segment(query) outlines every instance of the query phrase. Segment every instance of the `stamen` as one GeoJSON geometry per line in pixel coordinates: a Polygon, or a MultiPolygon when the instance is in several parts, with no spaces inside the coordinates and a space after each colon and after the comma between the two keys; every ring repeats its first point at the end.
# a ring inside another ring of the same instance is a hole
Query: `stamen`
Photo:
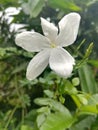
{"type": "Polygon", "coordinates": [[[55,48],[56,46],[56,44],[52,43],[51,46],[51,48],[55,48]]]}

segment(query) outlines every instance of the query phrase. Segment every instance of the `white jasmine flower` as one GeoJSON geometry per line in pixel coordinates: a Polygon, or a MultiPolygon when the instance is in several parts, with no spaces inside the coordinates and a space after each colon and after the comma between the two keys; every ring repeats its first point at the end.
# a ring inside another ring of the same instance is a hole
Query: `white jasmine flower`
{"type": "Polygon", "coordinates": [[[63,77],[68,77],[71,75],[73,68],[74,63],[75,65],[75,61],[74,59],[63,47],[69,46],[69,45],[73,44],[76,39],[78,31],[80,20],[80,15],[77,13],[75,13],[73,12],[63,17],[58,24],[59,29],[52,23],[51,23],[43,18],[41,18],[41,24],[43,32],[45,36],[42,35],[36,32],[31,32],[27,31],[19,34],[17,35],[15,40],[17,45],[30,52],[39,52],[30,62],[27,68],[27,70],[26,75],[29,80],[33,80],[34,79],[42,73],[49,63],[50,68],[54,71],[59,75],[63,77]]]}
{"type": "Polygon", "coordinates": [[[9,24],[13,21],[14,17],[14,15],[18,15],[20,13],[21,9],[21,8],[12,7],[8,7],[8,9],[7,7],[3,13],[3,11],[0,11],[0,18],[2,15],[1,21],[7,20],[8,25],[9,24]],[[4,16],[3,14],[4,13],[4,16]]]}

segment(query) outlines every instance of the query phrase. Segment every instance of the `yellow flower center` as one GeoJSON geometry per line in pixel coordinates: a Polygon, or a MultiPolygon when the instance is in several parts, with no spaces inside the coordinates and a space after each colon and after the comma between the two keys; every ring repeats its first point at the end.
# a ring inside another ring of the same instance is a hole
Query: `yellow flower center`
{"type": "Polygon", "coordinates": [[[56,46],[56,44],[52,43],[51,44],[51,48],[55,48],[56,46]]]}

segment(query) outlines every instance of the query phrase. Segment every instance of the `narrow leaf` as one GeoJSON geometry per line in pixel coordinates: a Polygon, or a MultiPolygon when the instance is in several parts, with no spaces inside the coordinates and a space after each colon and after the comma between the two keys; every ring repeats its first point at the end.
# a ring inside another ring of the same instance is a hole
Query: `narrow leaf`
{"type": "Polygon", "coordinates": [[[30,17],[37,17],[41,11],[44,5],[44,0],[29,0],[28,3],[22,3],[22,5],[21,5],[25,13],[30,15],[30,17]]]}
{"type": "Polygon", "coordinates": [[[93,105],[85,105],[81,107],[80,110],[80,114],[92,114],[90,115],[94,114],[98,114],[98,110],[97,106],[93,105]]]}
{"type": "Polygon", "coordinates": [[[86,64],[84,65],[80,68],[79,67],[79,71],[78,69],[81,85],[81,89],[85,92],[93,94],[93,93],[97,93],[97,87],[94,77],[93,72],[90,67],[91,66],[89,66],[86,64]]]}
{"type": "Polygon", "coordinates": [[[54,8],[60,8],[60,9],[65,11],[67,9],[68,11],[68,9],[73,11],[77,11],[81,10],[81,8],[75,4],[75,3],[70,0],[69,1],[67,0],[48,0],[50,6],[54,8]]]}
{"type": "Polygon", "coordinates": [[[44,5],[44,0],[28,0],[31,1],[29,3],[30,9],[31,7],[30,12],[30,16],[33,17],[37,17],[41,11],[44,5]]]}
{"type": "Polygon", "coordinates": [[[98,67],[98,60],[90,60],[87,62],[96,67],[98,67]]]}

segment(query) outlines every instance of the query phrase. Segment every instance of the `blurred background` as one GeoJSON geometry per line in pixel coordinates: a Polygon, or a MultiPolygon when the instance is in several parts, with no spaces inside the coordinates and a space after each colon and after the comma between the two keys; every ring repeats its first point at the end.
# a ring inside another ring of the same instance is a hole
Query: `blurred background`
{"type": "MultiPolygon", "coordinates": [[[[34,53],[30,53],[16,46],[15,41],[15,35],[26,30],[33,31],[35,31],[43,34],[42,29],[40,23],[40,17],[41,17],[45,18],[51,22],[55,23],[56,25],[63,16],[71,12],[78,12],[81,16],[81,21],[78,36],[76,41],[73,46],[68,48],[70,52],[74,52],[74,56],[79,60],[84,57],[87,47],[88,49],[89,44],[93,42],[93,47],[89,62],[93,67],[93,72],[97,81],[98,81],[98,26],[98,0],[0,0],[0,120],[2,123],[2,119],[7,120],[3,117],[7,117],[8,113],[10,113],[10,109],[19,104],[18,109],[19,107],[18,112],[15,117],[17,117],[23,108],[24,111],[29,110],[36,106],[34,105],[33,100],[35,98],[43,95],[43,89],[46,87],[51,86],[55,83],[50,79],[55,79],[53,75],[48,75],[47,73],[51,71],[48,67],[45,71],[41,76],[41,78],[35,80],[30,82],[26,78],[25,74],[27,65],[32,57],[36,54],[34,53]],[[78,53],[78,57],[76,56],[75,51],[76,47],[80,45],[80,43],[82,47],[80,48],[78,53]]],[[[15,120],[12,121],[15,122],[15,120]]],[[[77,77],[77,72],[76,75],[77,77]]]]}

